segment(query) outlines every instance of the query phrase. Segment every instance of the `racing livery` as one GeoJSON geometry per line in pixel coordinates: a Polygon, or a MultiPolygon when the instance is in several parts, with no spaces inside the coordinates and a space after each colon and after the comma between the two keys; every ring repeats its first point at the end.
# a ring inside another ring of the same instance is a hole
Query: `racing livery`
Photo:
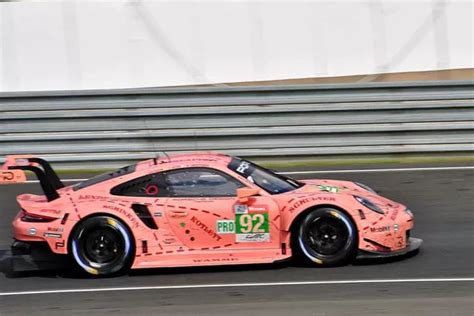
{"type": "Polygon", "coordinates": [[[38,264],[48,262],[47,254],[52,253],[57,258],[70,258],[79,269],[93,275],[110,275],[136,268],[147,268],[237,264],[269,263],[295,257],[314,265],[330,266],[344,264],[355,258],[396,256],[418,249],[423,241],[409,236],[414,224],[413,214],[407,207],[383,197],[365,185],[347,181],[323,180],[295,180],[275,173],[243,159],[215,153],[194,153],[162,157],[148,160],[110,172],[70,186],[65,186],[51,167],[45,160],[31,156],[7,156],[5,164],[0,168],[0,184],[26,182],[25,170],[35,173],[43,190],[44,195],[22,194],[16,198],[21,210],[13,221],[14,241],[12,248],[13,257],[23,260],[27,257],[38,264]]]}

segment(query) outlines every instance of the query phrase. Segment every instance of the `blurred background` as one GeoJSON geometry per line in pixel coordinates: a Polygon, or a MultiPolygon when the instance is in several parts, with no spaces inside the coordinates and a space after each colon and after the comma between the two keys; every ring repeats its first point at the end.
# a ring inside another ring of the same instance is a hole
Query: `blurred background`
{"type": "Polygon", "coordinates": [[[474,120],[473,2],[451,0],[379,1],[71,1],[9,1],[0,3],[0,162],[7,153],[42,155],[60,168],[112,168],[155,156],[159,152],[217,151],[255,159],[263,163],[281,163],[286,167],[289,160],[306,167],[310,165],[394,162],[472,161],[474,120]]]}
{"type": "Polygon", "coordinates": [[[405,80],[472,79],[474,63],[473,40],[473,3],[469,1],[422,0],[418,1],[368,0],[354,1],[7,1],[0,4],[0,91],[75,90],[193,85],[264,81],[306,78],[300,83],[337,82],[359,82],[405,80]],[[399,75],[382,75],[388,73],[404,73],[399,75]],[[328,77],[332,79],[313,80],[328,77]]]}

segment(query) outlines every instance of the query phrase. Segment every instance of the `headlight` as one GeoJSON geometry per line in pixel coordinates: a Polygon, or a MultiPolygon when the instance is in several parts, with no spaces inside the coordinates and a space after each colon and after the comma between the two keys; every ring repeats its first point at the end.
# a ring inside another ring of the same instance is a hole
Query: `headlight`
{"type": "Polygon", "coordinates": [[[372,193],[376,193],[375,190],[374,190],[368,186],[364,184],[356,182],[355,183],[355,184],[364,189],[372,193]]]}
{"type": "Polygon", "coordinates": [[[373,211],[378,213],[380,214],[384,214],[384,211],[379,207],[375,204],[369,200],[365,198],[357,196],[354,196],[354,197],[359,203],[373,211]]]}

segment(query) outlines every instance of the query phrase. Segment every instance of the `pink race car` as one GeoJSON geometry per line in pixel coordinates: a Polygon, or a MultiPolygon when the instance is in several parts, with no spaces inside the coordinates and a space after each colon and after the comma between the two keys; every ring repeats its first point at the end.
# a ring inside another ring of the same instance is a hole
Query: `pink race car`
{"type": "Polygon", "coordinates": [[[128,269],[237,264],[269,263],[296,257],[316,266],[342,265],[354,258],[397,256],[418,249],[423,241],[409,237],[414,224],[413,214],[407,207],[376,194],[373,190],[362,184],[346,181],[324,180],[296,180],[275,173],[243,159],[220,154],[198,153],[151,159],[65,187],[46,160],[29,156],[8,156],[0,172],[0,183],[14,183],[26,181],[25,170],[34,172],[39,180],[45,195],[20,194],[17,198],[21,210],[13,221],[14,236],[13,263],[26,260],[39,266],[49,263],[51,253],[55,259],[69,257],[81,269],[92,275],[112,275],[128,269]]]}

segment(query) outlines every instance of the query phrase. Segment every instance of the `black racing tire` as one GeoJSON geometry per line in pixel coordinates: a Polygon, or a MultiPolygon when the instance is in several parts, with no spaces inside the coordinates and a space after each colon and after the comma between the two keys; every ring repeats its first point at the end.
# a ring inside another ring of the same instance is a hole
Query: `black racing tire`
{"type": "Polygon", "coordinates": [[[99,276],[110,276],[119,274],[125,272],[130,268],[135,252],[135,247],[131,232],[126,225],[116,218],[108,216],[97,216],[88,218],[78,224],[73,231],[69,244],[70,254],[78,269],[90,275],[99,276]]]}
{"type": "Polygon", "coordinates": [[[296,258],[308,265],[325,266],[339,266],[348,263],[354,256],[357,249],[358,239],[357,230],[351,218],[343,212],[337,209],[325,207],[316,209],[306,214],[296,226],[293,232],[292,245],[292,249],[296,258]]]}

